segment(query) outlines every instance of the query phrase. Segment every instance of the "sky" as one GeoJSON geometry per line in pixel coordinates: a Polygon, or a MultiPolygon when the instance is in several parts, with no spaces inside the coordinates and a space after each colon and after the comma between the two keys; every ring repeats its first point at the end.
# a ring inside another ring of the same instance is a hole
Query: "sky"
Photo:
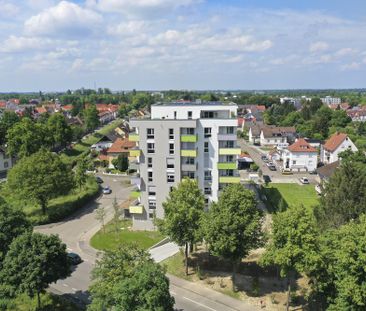
{"type": "Polygon", "coordinates": [[[30,0],[0,0],[0,92],[19,91],[64,91],[68,89],[106,87],[116,90],[225,89],[261,90],[265,89],[346,88],[366,88],[366,0],[137,0],[80,0],[76,1],[30,0]]]}

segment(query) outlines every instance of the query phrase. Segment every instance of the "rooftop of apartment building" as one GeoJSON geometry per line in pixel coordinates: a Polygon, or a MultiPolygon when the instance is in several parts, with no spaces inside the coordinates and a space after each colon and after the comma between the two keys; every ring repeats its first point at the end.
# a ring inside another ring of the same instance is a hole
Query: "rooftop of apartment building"
{"type": "Polygon", "coordinates": [[[153,105],[154,106],[236,106],[237,104],[230,102],[210,101],[205,101],[197,100],[195,101],[181,101],[163,102],[159,102],[153,105]]]}

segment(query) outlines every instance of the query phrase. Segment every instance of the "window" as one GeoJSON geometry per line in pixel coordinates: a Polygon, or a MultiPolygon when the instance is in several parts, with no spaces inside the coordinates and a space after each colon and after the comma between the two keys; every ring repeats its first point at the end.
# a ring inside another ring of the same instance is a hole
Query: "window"
{"type": "Polygon", "coordinates": [[[150,200],[148,201],[149,209],[156,209],[156,200],[150,200]]]}
{"type": "Polygon", "coordinates": [[[209,195],[211,195],[212,191],[210,187],[205,187],[204,190],[204,194],[209,195]]]}
{"type": "Polygon", "coordinates": [[[227,127],[227,134],[234,134],[234,127],[227,127]]]}
{"type": "Polygon", "coordinates": [[[147,153],[151,154],[155,153],[155,144],[153,143],[148,143],[147,146],[147,153]]]}
{"type": "Polygon", "coordinates": [[[187,171],[186,172],[182,172],[182,176],[183,178],[187,177],[191,179],[194,179],[195,177],[195,172],[187,171]]]}
{"type": "Polygon", "coordinates": [[[152,182],[153,180],[153,172],[150,172],[149,170],[148,175],[148,182],[152,182]]]}
{"type": "Polygon", "coordinates": [[[170,183],[174,182],[175,181],[175,177],[174,173],[168,173],[167,176],[167,182],[170,183]]]}
{"type": "Polygon", "coordinates": [[[188,111],[188,119],[192,119],[192,111],[188,111]]]}
{"type": "Polygon", "coordinates": [[[174,188],[174,187],[171,186],[169,189],[169,192],[172,192],[174,188]]]}
{"type": "Polygon", "coordinates": [[[174,158],[167,158],[167,169],[174,169],[175,165],[174,166],[175,162],[174,164],[174,158]]]}
{"type": "Polygon", "coordinates": [[[147,164],[148,168],[152,168],[152,159],[153,158],[149,157],[147,159],[147,164]]]}
{"type": "Polygon", "coordinates": [[[169,153],[170,155],[174,154],[174,143],[170,143],[169,146],[169,153]]]}
{"type": "Polygon", "coordinates": [[[205,198],[205,204],[208,205],[209,203],[209,199],[207,198],[205,198]]]}
{"type": "Polygon", "coordinates": [[[226,158],[226,162],[233,162],[234,160],[234,156],[232,155],[227,155],[226,158]]]}
{"type": "Polygon", "coordinates": [[[293,161],[293,165],[296,165],[296,161],[294,159],[293,161]]]}
{"type": "Polygon", "coordinates": [[[154,218],[154,213],[149,213],[149,218],[152,219],[154,218]]]}
{"type": "Polygon", "coordinates": [[[156,186],[148,186],[148,195],[151,196],[155,196],[156,194],[156,186]]]}
{"type": "Polygon", "coordinates": [[[4,163],[4,168],[8,168],[9,164],[6,160],[4,163]]]}
{"type": "Polygon", "coordinates": [[[191,157],[186,157],[188,158],[184,158],[182,161],[183,164],[188,165],[194,165],[195,163],[195,159],[191,157]]]}
{"type": "Polygon", "coordinates": [[[174,139],[174,129],[169,129],[169,139],[172,140],[174,139]]]}
{"type": "Polygon", "coordinates": [[[177,111],[174,111],[174,119],[178,118],[177,117],[177,111]]]}
{"type": "Polygon", "coordinates": [[[211,171],[205,171],[204,174],[205,175],[204,178],[205,181],[211,181],[212,179],[211,171]]]}
{"type": "Polygon", "coordinates": [[[147,139],[154,139],[154,129],[152,128],[148,128],[147,131],[147,139]]]}
{"type": "Polygon", "coordinates": [[[210,138],[211,136],[211,128],[204,128],[204,138],[210,138]]]}
{"type": "Polygon", "coordinates": [[[209,146],[208,142],[204,142],[204,153],[208,153],[209,151],[209,146]]]}

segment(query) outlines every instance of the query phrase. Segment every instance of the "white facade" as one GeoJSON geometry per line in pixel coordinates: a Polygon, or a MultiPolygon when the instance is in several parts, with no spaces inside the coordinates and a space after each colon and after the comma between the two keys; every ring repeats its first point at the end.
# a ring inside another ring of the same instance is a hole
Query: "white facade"
{"type": "Polygon", "coordinates": [[[325,96],[327,97],[321,98],[321,100],[322,102],[327,105],[336,104],[341,104],[341,98],[337,98],[329,96],[325,96]]]}
{"type": "Polygon", "coordinates": [[[329,164],[335,162],[339,160],[339,153],[344,152],[342,151],[350,150],[354,152],[358,151],[358,149],[349,137],[346,137],[338,147],[333,150],[328,150],[323,146],[322,145],[321,152],[321,161],[325,164],[329,164]]]}
{"type": "Polygon", "coordinates": [[[13,162],[11,157],[6,155],[5,151],[4,151],[0,149],[0,173],[2,173],[8,171],[13,166],[13,162]]]}
{"type": "Polygon", "coordinates": [[[276,146],[279,144],[283,144],[287,143],[287,138],[286,136],[272,137],[265,137],[263,131],[261,131],[260,138],[260,145],[263,146],[276,146]]]}
{"type": "Polygon", "coordinates": [[[284,150],[283,155],[283,168],[292,170],[293,171],[298,172],[305,171],[312,172],[310,171],[315,171],[317,167],[317,152],[292,152],[288,150],[284,150]]]}

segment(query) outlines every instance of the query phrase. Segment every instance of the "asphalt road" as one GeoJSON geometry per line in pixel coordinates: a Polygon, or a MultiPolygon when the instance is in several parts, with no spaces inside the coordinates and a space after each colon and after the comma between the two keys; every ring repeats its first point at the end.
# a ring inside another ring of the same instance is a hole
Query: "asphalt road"
{"type": "MultiPolygon", "coordinates": [[[[127,178],[102,176],[105,185],[111,186],[112,194],[102,196],[92,203],[87,206],[77,214],[62,222],[54,224],[37,227],[36,230],[46,234],[58,234],[62,240],[68,247],[68,251],[78,253],[84,261],[76,267],[71,276],[65,279],[51,285],[50,290],[57,294],[66,296],[81,304],[85,304],[89,302],[88,288],[91,283],[90,275],[95,261],[98,255],[96,251],[89,246],[89,239],[100,229],[100,224],[95,217],[95,209],[100,205],[104,206],[107,212],[107,219],[112,219],[112,203],[115,197],[119,203],[127,199],[132,188],[123,182],[127,178]]],[[[176,302],[176,309],[182,311],[247,311],[256,310],[255,307],[247,305],[240,301],[201,286],[170,276],[169,276],[171,284],[171,293],[174,297],[176,302]]]]}

